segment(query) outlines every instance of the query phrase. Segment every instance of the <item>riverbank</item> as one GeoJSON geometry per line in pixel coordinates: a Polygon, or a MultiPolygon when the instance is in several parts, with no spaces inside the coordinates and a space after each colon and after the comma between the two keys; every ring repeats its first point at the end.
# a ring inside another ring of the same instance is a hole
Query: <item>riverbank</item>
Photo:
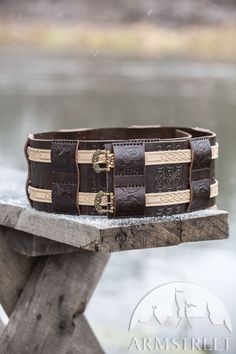
{"type": "Polygon", "coordinates": [[[96,25],[89,23],[84,23],[80,25],[74,24],[70,25],[59,23],[50,23],[46,21],[24,22],[14,22],[1,20],[0,23],[0,46],[5,46],[36,47],[51,50],[69,50],[79,54],[95,56],[100,55],[151,57],[178,57],[232,61],[236,60],[236,24],[216,26],[189,26],[182,28],[172,28],[160,27],[145,23],[121,25],[96,25]]]}

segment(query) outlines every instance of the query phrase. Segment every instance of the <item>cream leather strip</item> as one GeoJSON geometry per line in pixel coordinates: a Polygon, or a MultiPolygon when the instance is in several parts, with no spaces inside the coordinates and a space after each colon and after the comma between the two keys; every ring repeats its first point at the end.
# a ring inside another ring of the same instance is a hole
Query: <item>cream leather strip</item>
{"type": "MultiPolygon", "coordinates": [[[[48,203],[52,203],[52,191],[50,190],[35,188],[29,185],[28,189],[29,195],[31,200],[37,202],[48,203]]],[[[89,206],[93,206],[96,193],[90,193],[80,192],[79,191],[78,196],[79,205],[89,206]]],[[[102,203],[102,205],[106,205],[105,199],[102,203]]]]}
{"type": "Polygon", "coordinates": [[[28,189],[29,197],[32,201],[46,203],[52,203],[52,191],[50,190],[35,188],[31,186],[29,186],[28,189]]]}
{"type": "MultiPolygon", "coordinates": [[[[183,150],[177,150],[159,151],[145,152],[145,165],[149,166],[150,165],[175,164],[176,163],[187,163],[191,162],[191,149],[185,149],[183,150]]],[[[50,150],[31,148],[33,147],[28,147],[28,156],[30,161],[46,163],[51,163],[51,152],[50,150]]],[[[78,164],[91,164],[93,155],[96,150],[78,150],[78,164]]],[[[218,156],[218,144],[212,146],[212,159],[216,159],[218,156]]],[[[101,162],[105,162],[105,155],[101,154],[100,158],[101,162]]]]}
{"type": "MultiPolygon", "coordinates": [[[[179,191],[167,192],[156,193],[152,193],[146,194],[146,207],[153,206],[161,206],[179,204],[188,203],[190,200],[190,190],[183,190],[179,191]]],[[[52,194],[51,190],[39,189],[29,186],[28,191],[29,191],[30,199],[37,202],[50,203],[52,202],[52,194]]],[[[79,205],[93,206],[96,193],[90,193],[78,192],[78,199],[79,205]]],[[[218,194],[218,182],[211,185],[210,198],[216,197],[218,194]]],[[[105,196],[102,205],[106,206],[106,198],[105,196]]]]}
{"type": "MultiPolygon", "coordinates": [[[[177,191],[161,193],[152,193],[146,194],[146,206],[163,206],[168,205],[181,204],[190,202],[190,190],[183,190],[181,191],[177,191]]],[[[210,186],[210,198],[216,197],[218,194],[218,182],[216,182],[210,186]]]]}
{"type": "Polygon", "coordinates": [[[51,150],[41,149],[34,148],[30,147],[28,147],[27,150],[28,157],[30,161],[46,163],[51,163],[51,150]]]}
{"type": "MultiPolygon", "coordinates": [[[[183,150],[175,150],[159,151],[145,152],[145,165],[159,165],[165,164],[186,163],[190,163],[191,161],[191,149],[185,149],[183,150]]],[[[212,146],[212,159],[216,159],[218,156],[218,144],[212,146]]]]}

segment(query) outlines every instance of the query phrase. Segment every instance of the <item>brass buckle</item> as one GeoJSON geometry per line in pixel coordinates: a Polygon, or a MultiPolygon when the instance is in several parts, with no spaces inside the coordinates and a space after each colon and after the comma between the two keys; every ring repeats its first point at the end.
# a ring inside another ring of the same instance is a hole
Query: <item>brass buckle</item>
{"type": "Polygon", "coordinates": [[[112,193],[108,193],[101,191],[97,193],[94,200],[94,206],[96,210],[99,214],[108,213],[113,213],[114,211],[114,194],[112,193]],[[103,206],[102,204],[102,200],[105,196],[107,199],[106,205],[103,206]]]}
{"type": "Polygon", "coordinates": [[[108,150],[99,150],[99,149],[95,151],[92,157],[92,162],[93,168],[96,173],[104,172],[109,172],[114,166],[114,155],[108,150]],[[100,167],[100,164],[104,164],[107,166],[105,167],[100,167]],[[103,156],[102,160],[101,157],[101,156],[103,156]]]}

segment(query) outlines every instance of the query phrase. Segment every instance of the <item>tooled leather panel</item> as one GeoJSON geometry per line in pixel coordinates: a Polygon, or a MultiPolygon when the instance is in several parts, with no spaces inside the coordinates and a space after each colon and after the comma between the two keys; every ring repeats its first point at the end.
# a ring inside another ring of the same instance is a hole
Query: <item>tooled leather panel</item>
{"type": "Polygon", "coordinates": [[[78,143],[77,141],[53,141],[52,144],[51,156],[52,178],[52,205],[54,212],[58,213],[73,214],[77,214],[78,212],[77,198],[78,186],[78,171],[76,157],[77,157],[78,143]]]}
{"type": "Polygon", "coordinates": [[[191,140],[190,145],[192,152],[192,161],[190,165],[189,180],[190,178],[190,201],[188,211],[196,210],[208,207],[210,196],[210,187],[212,175],[211,169],[212,165],[212,154],[210,140],[206,137],[191,140]]]}
{"type": "Polygon", "coordinates": [[[210,199],[210,179],[202,179],[204,180],[192,181],[191,186],[192,209],[193,207],[194,209],[203,206],[201,205],[205,205],[205,207],[207,207],[209,199],[210,199]]]}
{"type": "Polygon", "coordinates": [[[131,187],[128,186],[124,187],[116,187],[114,191],[115,197],[115,206],[116,208],[114,217],[129,216],[144,216],[145,202],[145,186],[137,186],[131,187]]]}
{"type": "MultiPolygon", "coordinates": [[[[51,164],[36,162],[32,161],[30,162],[31,178],[31,185],[36,188],[53,190],[52,189],[52,173],[51,164]]],[[[32,204],[34,208],[40,211],[53,212],[53,209],[51,204],[47,204],[45,203],[32,201],[32,204]]],[[[33,147],[34,148],[44,148],[44,146],[41,141],[33,140],[30,139],[29,146],[33,147]]],[[[51,149],[51,142],[47,142],[47,144],[46,148],[51,149]]]]}
{"type": "MultiPolygon", "coordinates": [[[[146,166],[146,193],[154,193],[188,189],[189,188],[188,179],[189,168],[189,164],[164,164],[162,165],[146,166]]],[[[171,215],[186,212],[188,204],[179,204],[177,205],[149,207],[145,209],[145,216],[158,216],[171,215]]],[[[189,145],[188,141],[178,141],[174,142],[150,142],[145,144],[145,151],[158,151],[177,150],[188,149],[189,145]]]]}
{"type": "Polygon", "coordinates": [[[136,143],[119,143],[113,144],[114,161],[115,163],[113,179],[115,202],[115,210],[114,215],[115,217],[130,216],[144,216],[145,210],[145,152],[144,143],[136,143]]]}
{"type": "MultiPolygon", "coordinates": [[[[146,193],[150,193],[165,192],[184,189],[188,189],[188,176],[189,164],[168,164],[148,166],[146,168],[146,193]]],[[[158,151],[177,150],[188,149],[188,141],[182,141],[180,142],[170,142],[166,143],[162,142],[156,143],[145,143],[145,151],[158,151]]]]}
{"type": "Polygon", "coordinates": [[[131,143],[114,143],[113,148],[115,164],[115,176],[134,176],[136,175],[143,176],[144,174],[145,157],[144,152],[144,143],[137,143],[133,142],[131,143]]]}
{"type": "MultiPolygon", "coordinates": [[[[31,164],[31,177],[32,185],[36,188],[44,189],[48,189],[51,190],[52,188],[52,173],[51,164],[49,163],[44,163],[31,161],[30,166],[31,164]]],[[[30,147],[42,149],[40,148],[44,148],[41,141],[34,140],[30,140],[30,147]]],[[[51,150],[51,141],[50,144],[46,147],[51,150]]]]}

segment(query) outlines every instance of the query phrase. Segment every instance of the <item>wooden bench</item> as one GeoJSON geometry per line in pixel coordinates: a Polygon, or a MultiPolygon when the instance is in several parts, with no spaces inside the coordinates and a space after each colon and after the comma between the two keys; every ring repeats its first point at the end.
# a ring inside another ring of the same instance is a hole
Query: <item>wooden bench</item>
{"type": "Polygon", "coordinates": [[[30,208],[26,200],[24,189],[25,173],[14,170],[0,169],[0,302],[10,319],[8,324],[4,329],[0,338],[0,353],[27,354],[37,353],[54,354],[87,354],[104,353],[85,318],[84,313],[89,300],[108,260],[111,252],[176,245],[187,242],[224,239],[228,237],[228,213],[214,208],[192,213],[160,218],[139,218],[112,220],[105,217],[70,216],[49,214],[38,212],[30,208]]]}

